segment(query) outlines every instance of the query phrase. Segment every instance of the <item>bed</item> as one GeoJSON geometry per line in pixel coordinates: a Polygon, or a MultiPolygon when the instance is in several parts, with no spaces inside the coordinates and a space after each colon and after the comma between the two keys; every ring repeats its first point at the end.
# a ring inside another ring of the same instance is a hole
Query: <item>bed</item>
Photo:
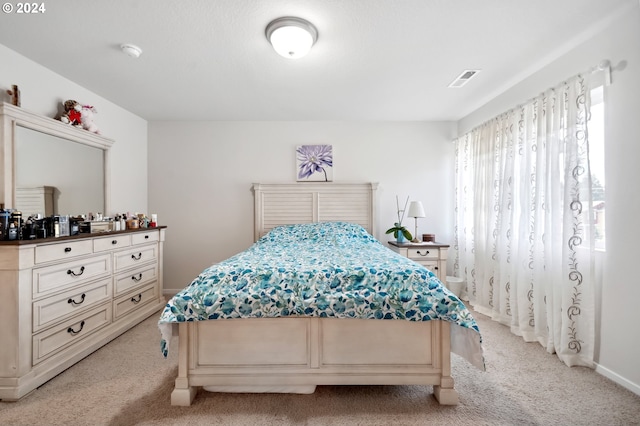
{"type": "Polygon", "coordinates": [[[374,238],[376,184],[301,183],[297,184],[254,184],[255,222],[255,242],[250,248],[204,270],[192,283],[169,300],[159,320],[165,357],[172,334],[178,333],[178,372],[171,398],[171,405],[191,405],[199,387],[216,392],[271,392],[312,393],[317,385],[432,385],[435,398],[442,404],[455,405],[459,401],[451,373],[451,351],[456,352],[478,367],[484,369],[480,334],[476,322],[462,302],[442,285],[435,275],[422,266],[393,252],[374,238]]]}

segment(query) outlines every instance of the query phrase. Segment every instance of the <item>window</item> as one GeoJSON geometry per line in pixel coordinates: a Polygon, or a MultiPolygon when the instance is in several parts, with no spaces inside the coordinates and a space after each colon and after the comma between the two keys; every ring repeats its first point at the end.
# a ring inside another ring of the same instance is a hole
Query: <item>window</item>
{"type": "Polygon", "coordinates": [[[605,122],[604,111],[603,86],[599,86],[591,91],[591,101],[590,116],[588,124],[589,151],[590,165],[592,181],[592,195],[595,230],[595,248],[601,250],[605,250],[606,235],[605,232],[605,210],[606,205],[605,200],[605,152],[604,129],[605,122]]]}

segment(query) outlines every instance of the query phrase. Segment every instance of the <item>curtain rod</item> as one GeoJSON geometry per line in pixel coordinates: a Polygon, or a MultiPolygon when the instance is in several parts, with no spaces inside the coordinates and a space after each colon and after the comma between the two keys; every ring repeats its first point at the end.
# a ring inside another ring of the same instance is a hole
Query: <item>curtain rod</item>
{"type": "Polygon", "coordinates": [[[611,65],[609,59],[604,59],[599,62],[598,65],[591,67],[588,71],[589,73],[604,72],[604,84],[608,87],[611,83],[611,65]]]}
{"type": "MultiPolygon", "coordinates": [[[[609,59],[602,59],[597,65],[593,66],[582,72],[577,74],[574,74],[571,78],[581,74],[591,74],[599,72],[604,72],[604,85],[608,87],[611,83],[611,65],[609,59]]],[[[460,136],[458,136],[451,141],[454,142],[461,137],[485,125],[498,117],[511,111],[516,108],[529,102],[535,99],[534,97],[511,108],[506,111],[491,118],[474,127],[460,136]]]]}

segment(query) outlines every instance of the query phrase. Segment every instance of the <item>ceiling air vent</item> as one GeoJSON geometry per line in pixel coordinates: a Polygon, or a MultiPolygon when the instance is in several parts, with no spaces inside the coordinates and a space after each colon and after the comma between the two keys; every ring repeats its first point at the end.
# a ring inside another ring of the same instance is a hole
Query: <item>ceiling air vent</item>
{"type": "Polygon", "coordinates": [[[476,75],[480,70],[465,70],[452,82],[447,86],[450,88],[459,88],[463,86],[464,85],[476,75]]]}

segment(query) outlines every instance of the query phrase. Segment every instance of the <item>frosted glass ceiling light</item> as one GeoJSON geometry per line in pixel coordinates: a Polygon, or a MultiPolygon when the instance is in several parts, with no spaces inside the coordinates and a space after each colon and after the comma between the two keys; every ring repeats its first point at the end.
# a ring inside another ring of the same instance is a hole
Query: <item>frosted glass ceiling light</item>
{"type": "Polygon", "coordinates": [[[309,22],[303,19],[294,17],[282,17],[271,22],[266,28],[265,35],[277,53],[286,58],[295,59],[300,58],[306,55],[317,40],[318,36],[317,29],[309,22]]]}

